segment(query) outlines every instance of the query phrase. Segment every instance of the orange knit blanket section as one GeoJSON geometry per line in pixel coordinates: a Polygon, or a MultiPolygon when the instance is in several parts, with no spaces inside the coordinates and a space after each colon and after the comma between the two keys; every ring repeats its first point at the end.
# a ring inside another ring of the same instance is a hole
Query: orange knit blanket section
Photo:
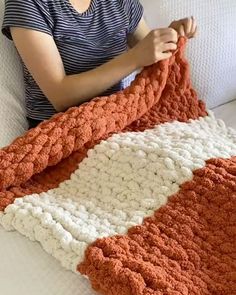
{"type": "Polygon", "coordinates": [[[78,270],[89,277],[94,289],[103,294],[110,295],[114,294],[125,295],[227,295],[236,294],[236,157],[227,160],[219,159],[209,160],[206,167],[195,171],[193,180],[183,184],[179,192],[171,197],[167,205],[156,211],[154,216],[146,218],[141,226],[131,227],[127,235],[115,236],[98,240],[87,249],[85,261],[78,266],[78,270]]]}
{"type": "Polygon", "coordinates": [[[204,103],[198,100],[197,96],[190,83],[189,66],[183,56],[186,40],[181,38],[178,45],[178,49],[170,60],[167,60],[146,68],[138,75],[129,88],[110,96],[97,98],[79,107],[71,108],[65,113],[56,115],[51,119],[42,123],[36,128],[29,131],[23,136],[17,139],[9,146],[0,151],[0,210],[4,210],[15,198],[34,193],[38,193],[57,187],[59,183],[69,178],[80,162],[86,155],[87,150],[103,139],[107,138],[113,133],[129,131],[140,131],[151,128],[160,123],[176,120],[185,121],[207,115],[204,103]]]}

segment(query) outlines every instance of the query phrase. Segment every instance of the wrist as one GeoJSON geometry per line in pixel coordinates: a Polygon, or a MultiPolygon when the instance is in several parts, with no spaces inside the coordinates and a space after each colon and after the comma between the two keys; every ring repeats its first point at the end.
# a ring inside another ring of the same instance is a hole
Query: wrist
{"type": "Polygon", "coordinates": [[[137,70],[141,67],[140,64],[140,63],[137,58],[135,52],[134,48],[131,49],[126,52],[124,58],[125,56],[126,64],[129,65],[132,71],[132,72],[137,70]]]}

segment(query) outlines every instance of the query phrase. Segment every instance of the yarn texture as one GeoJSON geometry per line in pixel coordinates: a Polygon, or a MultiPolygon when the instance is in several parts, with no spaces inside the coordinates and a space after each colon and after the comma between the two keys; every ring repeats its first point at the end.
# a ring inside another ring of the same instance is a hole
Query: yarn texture
{"type": "Polygon", "coordinates": [[[217,120],[212,112],[207,112],[204,103],[199,100],[191,85],[189,66],[184,56],[185,38],[180,38],[177,49],[172,58],[144,69],[129,88],[108,97],[97,98],[77,108],[72,108],[63,114],[59,114],[17,139],[9,146],[0,151],[0,224],[7,230],[16,230],[33,241],[39,242],[46,251],[61,263],[63,267],[87,276],[95,290],[105,295],[185,295],[189,294],[232,295],[236,293],[236,131],[225,126],[224,122],[217,120]]]}
{"type": "Polygon", "coordinates": [[[57,187],[59,183],[69,178],[71,174],[77,167],[79,162],[86,156],[87,150],[103,139],[107,138],[113,133],[129,131],[136,131],[154,127],[156,124],[175,120],[184,121],[191,119],[196,119],[207,114],[204,103],[197,100],[197,96],[190,84],[188,63],[183,56],[184,51],[185,39],[180,39],[178,52],[170,59],[147,68],[136,78],[129,88],[108,97],[98,98],[77,108],[72,108],[63,114],[56,115],[50,120],[46,121],[13,142],[10,146],[0,150],[0,209],[2,210],[17,197],[36,192],[40,192],[57,187]]]}

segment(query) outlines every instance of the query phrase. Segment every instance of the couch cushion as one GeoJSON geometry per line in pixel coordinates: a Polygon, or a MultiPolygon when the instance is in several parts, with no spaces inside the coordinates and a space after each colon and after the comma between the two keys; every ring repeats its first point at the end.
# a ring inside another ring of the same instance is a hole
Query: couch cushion
{"type": "MultiPolygon", "coordinates": [[[[24,88],[22,70],[19,58],[13,45],[12,42],[9,41],[0,33],[0,100],[0,147],[4,146],[10,143],[13,139],[21,134],[27,126],[24,110],[24,88]]],[[[0,0],[0,25],[3,19],[4,5],[4,0],[0,0]]]]}

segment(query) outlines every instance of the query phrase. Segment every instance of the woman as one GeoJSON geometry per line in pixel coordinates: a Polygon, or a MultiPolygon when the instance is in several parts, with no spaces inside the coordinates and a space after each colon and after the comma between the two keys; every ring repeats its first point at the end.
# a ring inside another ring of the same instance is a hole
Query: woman
{"type": "Polygon", "coordinates": [[[12,0],[6,0],[5,15],[2,31],[8,38],[12,39],[21,57],[24,67],[24,77],[26,93],[26,112],[30,128],[37,126],[42,121],[49,118],[57,112],[64,111],[70,107],[78,105],[102,94],[111,94],[128,86],[133,78],[132,73],[138,69],[170,57],[176,46],[178,35],[184,35],[190,38],[196,34],[196,23],[193,18],[188,18],[174,22],[167,28],[150,31],[143,17],[143,9],[138,0],[12,0]]]}

